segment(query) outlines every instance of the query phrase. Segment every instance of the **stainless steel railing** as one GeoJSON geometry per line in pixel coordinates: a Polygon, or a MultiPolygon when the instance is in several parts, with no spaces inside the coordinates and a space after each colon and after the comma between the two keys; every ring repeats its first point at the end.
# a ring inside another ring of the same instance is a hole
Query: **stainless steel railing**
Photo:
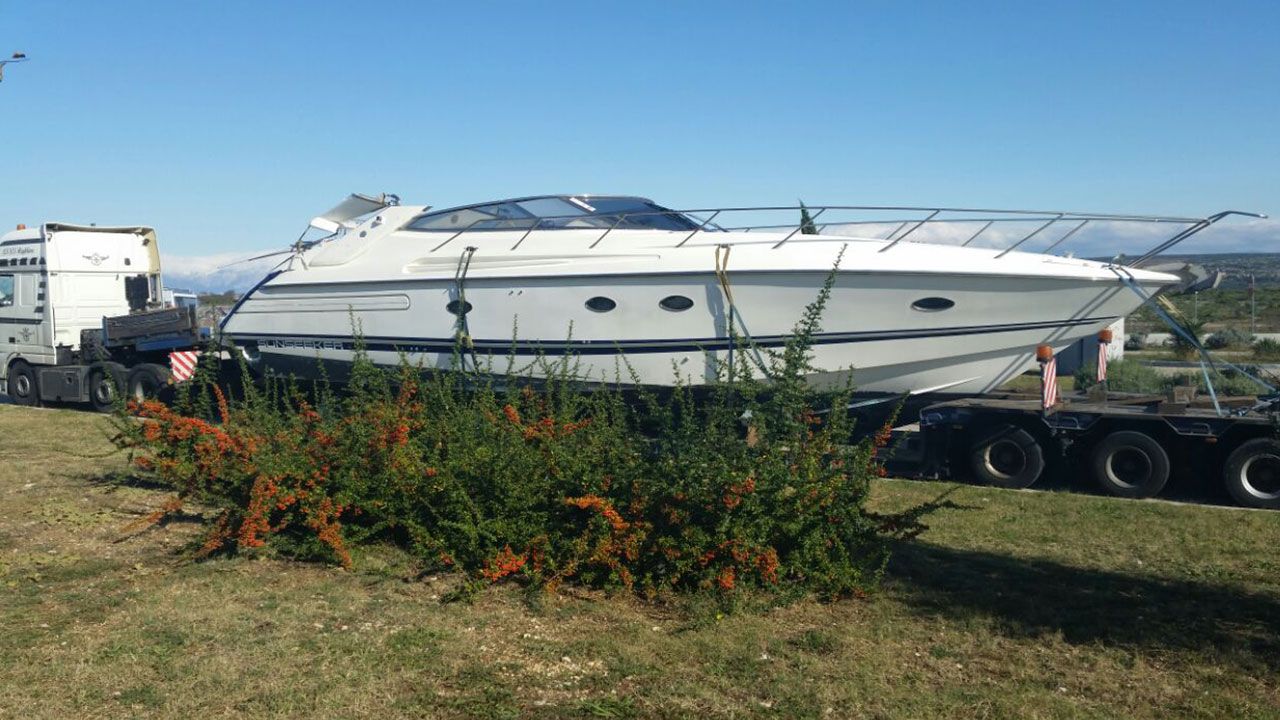
{"type": "Polygon", "coordinates": [[[1265,218],[1262,214],[1239,211],[1225,211],[1205,217],[1134,215],[1035,210],[1007,210],[943,207],[829,205],[825,206],[774,206],[701,208],[686,210],[661,210],[626,212],[606,212],[595,215],[566,215],[508,219],[485,217],[455,231],[419,230],[423,232],[451,232],[450,236],[433,247],[432,252],[443,249],[466,232],[523,232],[510,249],[519,249],[535,230],[588,229],[551,227],[554,223],[593,217],[613,221],[588,246],[593,250],[629,219],[647,216],[679,216],[698,225],[674,243],[673,247],[682,247],[700,233],[772,231],[786,234],[773,245],[774,250],[781,248],[804,230],[800,223],[730,226],[718,225],[715,220],[729,214],[744,213],[808,212],[808,219],[819,232],[833,227],[866,226],[894,226],[886,237],[878,238],[887,242],[878,252],[888,252],[925,227],[947,224],[982,224],[961,245],[969,246],[992,227],[1007,223],[1036,223],[1034,228],[998,250],[996,257],[1003,257],[1037,237],[1049,235],[1065,224],[1066,230],[1039,252],[1048,252],[1070,239],[1091,223],[1103,222],[1114,223],[1172,224],[1179,226],[1176,232],[1128,264],[1137,266],[1229,216],[1265,218]],[[828,220],[820,224],[814,222],[825,213],[893,213],[898,216],[890,219],[854,219],[838,222],[828,220]],[[476,227],[488,223],[505,223],[506,227],[476,227]]]}

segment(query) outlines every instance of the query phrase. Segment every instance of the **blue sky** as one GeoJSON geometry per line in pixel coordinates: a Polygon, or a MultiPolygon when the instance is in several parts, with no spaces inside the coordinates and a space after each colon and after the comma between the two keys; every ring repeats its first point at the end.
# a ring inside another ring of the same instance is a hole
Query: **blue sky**
{"type": "MultiPolygon", "coordinates": [[[[51,220],[155,225],[168,254],[204,255],[284,246],[317,213],[352,191],[392,191],[412,202],[439,206],[541,192],[613,192],[645,194],[671,206],[780,203],[939,204],[1187,214],[1234,208],[1280,213],[1280,3],[969,3],[608,3],[39,2],[0,0],[0,54],[24,50],[32,61],[7,68],[0,96],[0,227],[51,220]]],[[[1272,223],[1246,239],[1256,245],[1276,228],[1272,223]]]]}

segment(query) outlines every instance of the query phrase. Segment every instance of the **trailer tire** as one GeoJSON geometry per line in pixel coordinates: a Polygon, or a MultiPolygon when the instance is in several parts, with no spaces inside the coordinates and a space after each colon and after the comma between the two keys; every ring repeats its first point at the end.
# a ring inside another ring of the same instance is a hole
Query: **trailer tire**
{"type": "Polygon", "coordinates": [[[104,362],[96,364],[89,369],[87,387],[90,404],[95,411],[106,413],[114,410],[116,398],[126,389],[127,375],[125,367],[117,362],[104,362]]]}
{"type": "Polygon", "coordinates": [[[1144,433],[1133,431],[1116,431],[1105,437],[1094,447],[1092,455],[1092,468],[1095,479],[1104,490],[1116,496],[1137,499],[1154,497],[1163,489],[1170,476],[1170,461],[1167,453],[1157,440],[1144,433]]]}
{"type": "Polygon", "coordinates": [[[144,400],[158,398],[167,388],[170,378],[169,369],[161,365],[149,363],[143,363],[132,368],[128,374],[127,386],[129,397],[140,402],[144,400]]]}
{"type": "Polygon", "coordinates": [[[1229,455],[1224,470],[1224,479],[1226,488],[1236,502],[1245,507],[1268,509],[1280,509],[1280,441],[1268,438],[1259,438],[1243,443],[1229,455]]]}
{"type": "Polygon", "coordinates": [[[979,440],[972,445],[970,452],[970,468],[980,483],[992,486],[1010,489],[1021,489],[1029,487],[1038,480],[1045,467],[1042,448],[1033,436],[1025,430],[1012,425],[1000,425],[979,434],[979,440]]]}
{"type": "Polygon", "coordinates": [[[38,377],[38,373],[24,361],[19,360],[12,364],[9,369],[6,390],[10,400],[16,404],[22,406],[37,407],[41,405],[38,377]]]}

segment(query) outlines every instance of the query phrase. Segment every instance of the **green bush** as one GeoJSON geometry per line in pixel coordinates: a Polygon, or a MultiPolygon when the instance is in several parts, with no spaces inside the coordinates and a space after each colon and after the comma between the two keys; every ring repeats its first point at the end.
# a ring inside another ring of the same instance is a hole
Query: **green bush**
{"type": "Polygon", "coordinates": [[[1271,361],[1280,360],[1280,341],[1268,338],[1263,338],[1254,342],[1252,346],[1252,353],[1254,358],[1261,361],[1271,361]]]}
{"type": "Polygon", "coordinates": [[[1183,318],[1180,324],[1182,330],[1188,337],[1174,331],[1170,340],[1172,353],[1177,359],[1190,359],[1198,356],[1199,352],[1192,339],[1199,343],[1203,333],[1204,321],[1193,321],[1189,319],[1183,318]]]}
{"type": "MultiPolygon", "coordinates": [[[[1264,392],[1264,388],[1243,374],[1229,368],[1221,371],[1213,370],[1209,373],[1216,393],[1220,395],[1233,396],[1255,396],[1264,392]]],[[[1183,385],[1193,385],[1197,387],[1203,392],[1207,392],[1203,374],[1198,371],[1177,374],[1166,379],[1168,386],[1183,385]]]]}
{"type": "MultiPolygon", "coordinates": [[[[1176,386],[1194,386],[1207,393],[1203,375],[1199,370],[1188,370],[1169,375],[1163,374],[1154,368],[1135,360],[1116,360],[1108,363],[1108,390],[1116,392],[1126,392],[1148,394],[1164,394],[1176,386]]],[[[1251,396],[1263,392],[1263,388],[1243,374],[1229,368],[1222,371],[1212,370],[1210,376],[1216,392],[1221,395],[1251,396]]],[[[1076,389],[1085,390],[1096,385],[1096,365],[1091,364],[1078,369],[1075,374],[1076,389]]]]}
{"type": "Polygon", "coordinates": [[[769,359],[769,383],[750,378],[746,362],[702,396],[683,386],[662,397],[643,391],[633,398],[612,387],[583,393],[570,359],[543,362],[549,380],[495,385],[491,374],[472,372],[427,373],[404,362],[397,374],[379,370],[361,352],[346,390],[336,394],[323,385],[307,392],[278,380],[230,400],[201,373],[173,409],[152,401],[132,408],[144,421],[121,416],[119,444],[132,450],[137,468],[176,490],[176,497],[152,518],[158,520],[193,499],[218,510],[200,553],[244,552],[270,542],[303,556],[350,564],[354,544],[391,541],[412,549],[427,572],[455,567],[480,583],[514,579],[549,588],[568,582],[603,588],[626,588],[651,598],[669,590],[702,589],[730,593],[741,587],[796,587],[828,597],[864,593],[876,586],[888,556],[887,538],[919,533],[921,508],[889,518],[865,510],[870,480],[880,471],[873,454],[888,432],[856,445],[848,444],[850,428],[845,408],[850,389],[819,395],[803,379],[812,370],[809,344],[829,294],[829,283],[801,320],[789,345],[769,359]]]}
{"type": "MultiPolygon", "coordinates": [[[[1107,362],[1108,389],[1117,392],[1148,393],[1164,393],[1168,386],[1166,378],[1153,368],[1136,360],[1126,360],[1120,359],[1107,362]]],[[[1075,387],[1079,390],[1086,390],[1096,384],[1097,364],[1088,364],[1075,371],[1075,387]]]]}
{"type": "Polygon", "coordinates": [[[1220,350],[1229,348],[1248,347],[1254,342],[1253,334],[1233,328],[1228,328],[1208,335],[1204,341],[1204,348],[1211,350],[1220,350]]]}

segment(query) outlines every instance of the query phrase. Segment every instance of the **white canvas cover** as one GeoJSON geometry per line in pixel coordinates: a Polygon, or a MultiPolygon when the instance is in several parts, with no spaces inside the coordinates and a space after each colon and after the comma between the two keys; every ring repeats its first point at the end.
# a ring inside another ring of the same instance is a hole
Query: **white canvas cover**
{"type": "Polygon", "coordinates": [[[382,195],[375,197],[353,193],[331,209],[312,219],[310,226],[328,232],[334,232],[343,227],[349,228],[354,226],[352,220],[383,209],[393,204],[388,196],[382,195]]]}

